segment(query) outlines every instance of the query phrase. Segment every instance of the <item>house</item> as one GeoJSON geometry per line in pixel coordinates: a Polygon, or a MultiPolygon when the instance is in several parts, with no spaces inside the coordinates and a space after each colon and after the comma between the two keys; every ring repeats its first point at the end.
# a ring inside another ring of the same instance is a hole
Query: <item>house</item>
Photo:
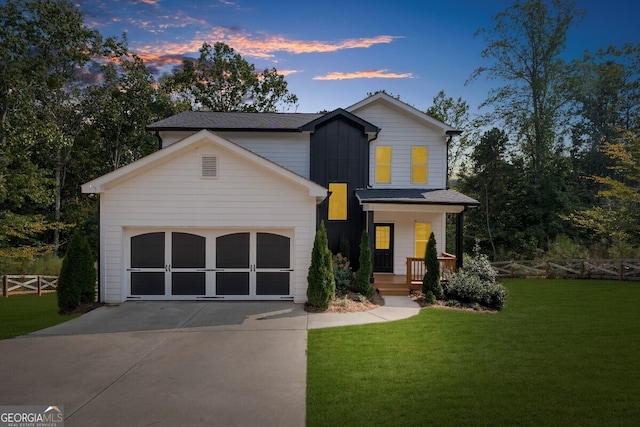
{"type": "Polygon", "coordinates": [[[306,300],[306,279],[317,224],[324,220],[332,251],[337,252],[343,238],[350,242],[352,262],[358,261],[361,230],[368,230],[372,241],[374,273],[398,276],[410,275],[411,259],[422,257],[430,232],[434,232],[440,253],[446,245],[445,213],[458,213],[458,263],[461,259],[462,215],[467,208],[478,205],[477,201],[447,188],[447,142],[459,131],[384,93],[377,93],[350,107],[325,114],[185,112],[147,126],[159,138],[159,151],[83,185],[82,192],[100,194],[100,253],[99,266],[100,300],[109,303],[161,299],[306,300]]]}

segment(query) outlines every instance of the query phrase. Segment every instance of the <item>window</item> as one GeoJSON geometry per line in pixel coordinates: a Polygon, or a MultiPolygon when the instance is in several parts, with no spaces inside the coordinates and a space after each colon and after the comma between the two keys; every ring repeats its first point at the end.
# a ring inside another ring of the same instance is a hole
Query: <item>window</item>
{"type": "Polygon", "coordinates": [[[428,160],[428,151],[427,147],[421,146],[413,146],[411,156],[412,160],[411,181],[414,184],[425,184],[428,182],[427,175],[428,170],[427,166],[428,160]]]}
{"type": "Polygon", "coordinates": [[[390,146],[376,146],[376,157],[375,180],[376,183],[391,183],[391,160],[392,150],[390,146]]]}
{"type": "Polygon", "coordinates": [[[391,226],[385,225],[387,226],[383,226],[375,225],[375,249],[382,250],[386,250],[390,249],[391,243],[391,226]]]}
{"type": "Polygon", "coordinates": [[[202,156],[202,163],[201,176],[204,178],[218,178],[218,158],[214,156],[202,156]]]}
{"type": "Polygon", "coordinates": [[[417,258],[424,258],[425,256],[427,243],[429,239],[431,232],[431,223],[415,223],[415,252],[414,256],[417,258]]]}
{"type": "Polygon", "coordinates": [[[347,220],[347,183],[329,183],[329,189],[330,195],[329,199],[328,220],[347,220]]]}

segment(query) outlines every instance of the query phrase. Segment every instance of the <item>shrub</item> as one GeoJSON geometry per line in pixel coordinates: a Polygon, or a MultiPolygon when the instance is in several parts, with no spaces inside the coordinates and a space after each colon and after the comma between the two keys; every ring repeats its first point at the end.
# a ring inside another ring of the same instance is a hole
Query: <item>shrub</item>
{"type": "Polygon", "coordinates": [[[503,308],[509,292],[500,284],[496,282],[497,272],[491,265],[487,256],[480,253],[478,244],[474,249],[474,257],[469,257],[465,256],[464,263],[465,267],[456,272],[447,272],[446,275],[447,280],[443,285],[444,294],[448,300],[455,300],[472,304],[477,303],[489,308],[499,310],[503,308]]]}
{"type": "Polygon", "coordinates": [[[368,296],[373,295],[375,291],[371,284],[370,280],[372,272],[371,253],[369,237],[367,231],[363,230],[361,237],[360,245],[359,268],[356,274],[354,291],[363,295],[368,296]]]}
{"type": "Polygon", "coordinates": [[[67,252],[63,260],[58,281],[57,293],[58,305],[60,313],[69,313],[76,309],[81,303],[91,303],[95,302],[95,294],[96,272],[88,243],[85,237],[77,230],[73,235],[67,249],[67,252]]]}
{"type": "Polygon", "coordinates": [[[423,280],[423,284],[422,288],[425,295],[429,295],[430,292],[435,299],[442,299],[443,295],[443,289],[440,282],[440,265],[438,260],[435,236],[433,232],[431,232],[426,248],[424,262],[426,271],[423,280]]]}
{"type": "Polygon", "coordinates": [[[328,247],[328,239],[324,222],[321,222],[320,226],[316,232],[310,265],[307,278],[308,281],[307,294],[308,303],[315,307],[326,309],[335,296],[335,292],[336,288],[333,270],[331,253],[328,247]]]}
{"type": "Polygon", "coordinates": [[[348,258],[343,256],[340,252],[332,257],[333,268],[334,278],[336,286],[336,293],[341,294],[346,294],[349,289],[354,278],[354,273],[350,265],[348,258]]]}

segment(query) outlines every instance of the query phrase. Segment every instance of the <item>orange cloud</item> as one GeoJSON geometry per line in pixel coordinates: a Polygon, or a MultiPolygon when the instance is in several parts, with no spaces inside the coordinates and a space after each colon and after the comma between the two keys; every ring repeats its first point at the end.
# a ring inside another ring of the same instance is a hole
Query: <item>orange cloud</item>
{"type": "Polygon", "coordinates": [[[227,44],[243,56],[264,59],[270,59],[274,57],[276,52],[284,52],[293,54],[314,53],[327,53],[347,49],[368,48],[378,44],[388,44],[401,37],[384,35],[367,38],[354,38],[334,42],[295,40],[289,40],[282,36],[275,36],[262,35],[256,36],[244,34],[236,30],[223,27],[216,27],[205,34],[199,34],[196,39],[183,43],[169,43],[156,46],[144,46],[138,49],[138,53],[141,57],[166,54],[177,55],[197,52],[205,41],[211,44],[219,41],[227,44]]]}
{"type": "Polygon", "coordinates": [[[323,76],[317,76],[313,77],[313,80],[345,80],[349,79],[372,78],[400,79],[409,78],[413,78],[413,73],[402,73],[402,74],[387,72],[389,71],[384,69],[382,70],[368,70],[344,73],[342,72],[333,72],[323,76]]]}

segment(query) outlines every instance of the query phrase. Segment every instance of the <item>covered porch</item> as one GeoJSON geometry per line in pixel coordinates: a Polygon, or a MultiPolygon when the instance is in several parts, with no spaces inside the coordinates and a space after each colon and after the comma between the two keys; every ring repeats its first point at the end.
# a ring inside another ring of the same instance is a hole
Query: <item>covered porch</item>
{"type": "Polygon", "coordinates": [[[407,295],[411,289],[420,289],[425,272],[424,261],[425,248],[430,234],[434,233],[442,272],[446,270],[456,270],[462,266],[463,251],[463,214],[470,207],[479,206],[478,201],[453,190],[412,189],[364,189],[356,190],[356,196],[367,217],[367,228],[371,237],[371,249],[373,256],[374,287],[385,295],[407,295]],[[455,254],[446,253],[446,216],[449,212],[456,215],[455,254]]]}

